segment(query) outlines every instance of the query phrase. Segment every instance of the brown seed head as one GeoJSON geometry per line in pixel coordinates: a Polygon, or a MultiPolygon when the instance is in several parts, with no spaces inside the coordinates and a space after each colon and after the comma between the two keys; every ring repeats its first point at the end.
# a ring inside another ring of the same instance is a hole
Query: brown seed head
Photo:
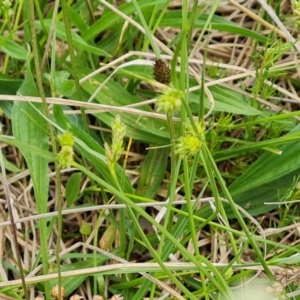
{"type": "Polygon", "coordinates": [[[158,59],[155,61],[154,68],[154,76],[157,81],[163,84],[168,84],[171,82],[171,78],[170,71],[168,64],[164,61],[160,59],[158,59]]]}

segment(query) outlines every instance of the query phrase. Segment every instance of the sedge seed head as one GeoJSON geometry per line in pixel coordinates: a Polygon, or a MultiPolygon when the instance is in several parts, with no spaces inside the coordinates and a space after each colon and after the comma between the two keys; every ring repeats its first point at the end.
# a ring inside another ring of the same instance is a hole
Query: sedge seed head
{"type": "Polygon", "coordinates": [[[112,142],[110,146],[107,142],[104,145],[106,156],[108,160],[111,165],[114,165],[120,157],[123,151],[124,147],[123,141],[126,133],[126,128],[125,124],[121,121],[121,119],[119,115],[117,115],[114,120],[112,126],[112,142]]]}
{"type": "Polygon", "coordinates": [[[182,103],[181,100],[183,98],[183,94],[181,91],[172,89],[167,89],[163,91],[163,92],[157,99],[157,110],[158,112],[171,113],[180,109],[182,103]]]}
{"type": "Polygon", "coordinates": [[[189,135],[198,137],[200,136],[202,141],[203,140],[205,139],[205,126],[203,122],[201,121],[198,122],[195,122],[195,124],[197,132],[195,132],[195,130],[193,126],[189,123],[186,124],[186,131],[187,135],[189,135]]]}
{"type": "Polygon", "coordinates": [[[180,157],[185,158],[190,156],[194,156],[200,151],[203,144],[203,141],[199,140],[196,136],[183,136],[177,139],[176,152],[180,157]]]}
{"type": "Polygon", "coordinates": [[[120,143],[121,140],[123,144],[123,140],[126,133],[126,128],[125,124],[121,121],[120,115],[117,115],[112,125],[112,130],[113,144],[116,143],[120,143]]]}
{"type": "Polygon", "coordinates": [[[73,159],[74,153],[73,147],[74,143],[74,137],[72,133],[68,131],[65,131],[65,132],[59,135],[58,136],[58,140],[61,146],[61,149],[58,155],[59,161],[59,165],[63,168],[69,168],[73,162],[75,160],[73,159]]]}
{"type": "Polygon", "coordinates": [[[72,133],[68,131],[65,131],[65,132],[59,135],[58,136],[58,140],[61,146],[68,146],[73,147],[74,143],[74,137],[72,133]]]}
{"type": "Polygon", "coordinates": [[[164,61],[160,59],[157,59],[155,62],[154,67],[154,71],[153,69],[155,80],[163,84],[167,84],[166,85],[170,84],[171,80],[171,76],[170,71],[168,64],[164,61]]]}
{"type": "Polygon", "coordinates": [[[73,159],[74,153],[73,148],[69,146],[63,146],[61,149],[61,150],[58,155],[59,157],[59,165],[63,168],[69,168],[73,162],[75,160],[73,159]]]}

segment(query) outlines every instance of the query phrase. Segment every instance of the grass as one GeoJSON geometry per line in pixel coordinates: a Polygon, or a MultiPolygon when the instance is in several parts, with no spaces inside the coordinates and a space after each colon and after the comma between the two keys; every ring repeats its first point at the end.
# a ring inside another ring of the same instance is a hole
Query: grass
{"type": "Polygon", "coordinates": [[[0,161],[2,169],[1,232],[0,296],[6,299],[27,299],[38,296],[50,299],[148,299],[299,299],[298,199],[299,195],[299,75],[298,44],[292,36],[297,30],[298,14],[296,1],[292,10],[288,1],[270,1],[267,6],[242,6],[234,1],[181,2],[136,0],[129,2],[88,1],[56,2],[26,0],[13,3],[8,1],[0,3],[0,39],[2,131],[0,161]]]}

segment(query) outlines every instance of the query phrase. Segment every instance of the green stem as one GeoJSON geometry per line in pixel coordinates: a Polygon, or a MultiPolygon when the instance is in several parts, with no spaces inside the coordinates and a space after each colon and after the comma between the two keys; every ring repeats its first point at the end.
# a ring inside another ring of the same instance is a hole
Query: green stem
{"type": "MultiPolygon", "coordinates": [[[[126,211],[125,210],[121,210],[120,213],[119,227],[120,233],[120,256],[123,258],[125,258],[126,254],[126,223],[125,219],[126,215],[126,211]]],[[[117,178],[115,171],[115,165],[113,165],[109,167],[110,172],[117,188],[120,190],[122,190],[117,178]]],[[[123,203],[123,201],[119,198],[117,198],[117,199],[119,203],[123,203]]]]}
{"type": "MultiPolygon", "coordinates": [[[[50,115],[43,87],[42,80],[42,76],[40,68],[40,64],[38,52],[37,39],[35,29],[35,25],[34,0],[30,0],[30,21],[32,40],[32,44],[35,67],[37,84],[40,96],[42,101],[43,111],[47,119],[50,119],[50,115]]],[[[58,164],[56,161],[55,167],[57,207],[58,211],[58,232],[56,248],[57,271],[58,275],[58,284],[59,290],[58,294],[60,300],[61,297],[61,280],[60,259],[59,255],[60,251],[60,244],[62,228],[62,203],[61,184],[60,169],[58,164]]],[[[41,241],[42,246],[41,248],[43,260],[43,270],[44,274],[48,274],[48,250],[47,235],[47,229],[46,220],[39,220],[40,227],[41,241]]],[[[50,137],[51,144],[53,153],[57,154],[56,142],[53,128],[50,122],[48,124],[48,130],[50,137]]],[[[45,282],[45,288],[46,298],[49,299],[50,297],[50,287],[49,282],[45,282]]]]}
{"type": "MultiPolygon", "coordinates": [[[[220,213],[223,218],[224,221],[228,227],[230,226],[227,217],[226,213],[222,204],[222,203],[219,198],[219,194],[215,179],[215,177],[217,178],[218,182],[222,181],[222,184],[224,181],[220,174],[219,177],[215,174],[217,167],[213,159],[206,144],[204,143],[203,147],[200,153],[201,157],[202,156],[204,168],[206,169],[206,173],[208,176],[211,187],[212,192],[215,199],[216,211],[203,223],[205,224],[201,224],[201,228],[203,228],[209,222],[219,213],[220,213]]],[[[228,233],[234,256],[238,256],[238,249],[237,249],[234,237],[231,233],[228,233]]],[[[240,258],[238,257],[238,261],[240,262],[240,258]]]]}
{"type": "Polygon", "coordinates": [[[236,206],[231,196],[221,175],[210,153],[207,148],[206,154],[207,152],[208,159],[210,160],[212,169],[224,193],[226,198],[228,201],[232,210],[238,221],[245,233],[247,237],[263,267],[266,274],[271,281],[273,281],[273,276],[269,269],[261,252],[261,251],[254,240],[253,241],[253,236],[250,232],[244,220],[236,207],[236,206]]]}
{"type": "Polygon", "coordinates": [[[147,38],[148,38],[152,48],[157,58],[160,58],[160,52],[157,46],[152,37],[152,35],[147,23],[144,17],[139,5],[136,0],[132,0],[133,3],[135,7],[137,13],[140,19],[144,29],[146,33],[147,38]]]}
{"type": "MultiPolygon", "coordinates": [[[[79,96],[79,100],[83,100],[82,90],[79,81],[79,77],[77,67],[77,59],[76,59],[74,47],[72,38],[71,33],[70,22],[68,17],[68,13],[67,0],[61,0],[63,15],[63,19],[65,27],[65,31],[69,48],[69,52],[72,64],[71,65],[72,70],[73,68],[73,73],[75,85],[79,96]]],[[[80,109],[83,123],[85,130],[88,134],[89,130],[89,129],[87,120],[84,108],[82,106],[80,109]]]]}
{"type": "Polygon", "coordinates": [[[163,226],[158,223],[151,217],[141,208],[135,204],[132,200],[125,196],[122,192],[110,185],[106,182],[91,172],[87,169],[73,161],[73,166],[80,170],[96,182],[116,196],[121,198],[127,206],[128,212],[137,230],[146,246],[149,250],[162,269],[166,274],[187,297],[191,300],[197,299],[190,291],[186,289],[178,279],[165,266],[145,235],[140,226],[133,210],[142,216],[151,223],[167,237],[170,241],[176,245],[181,252],[183,257],[194,263],[198,267],[199,271],[204,273],[205,275],[224,296],[232,299],[236,299],[234,295],[218,271],[209,260],[202,256],[199,256],[197,259],[188,252],[186,248],[177,241],[177,239],[172,236],[172,234],[165,230],[163,226]],[[212,271],[215,275],[210,275],[212,271]],[[202,266],[203,263],[206,267],[202,266]],[[208,270],[205,268],[208,267],[208,270]]]}
{"type": "MultiPolygon", "coordinates": [[[[176,162],[175,143],[175,137],[174,124],[172,118],[172,114],[168,112],[167,117],[168,127],[170,135],[171,151],[171,170],[170,181],[171,183],[169,188],[168,199],[169,199],[164,220],[164,225],[163,225],[165,230],[170,232],[172,225],[173,213],[172,209],[174,198],[175,200],[176,188],[176,184],[178,176],[178,174],[180,166],[180,160],[177,164],[176,162]]],[[[160,237],[160,241],[159,245],[158,252],[159,257],[161,257],[165,246],[165,241],[166,237],[165,235],[161,235],[160,237]]],[[[153,285],[152,288],[151,292],[151,296],[153,296],[155,291],[155,285],[153,285]]]]}
{"type": "Polygon", "coordinates": [[[195,230],[195,226],[193,216],[193,206],[191,202],[191,197],[190,182],[190,178],[189,174],[190,172],[188,164],[187,158],[183,158],[184,175],[184,179],[185,185],[184,184],[185,197],[187,204],[188,216],[191,233],[193,243],[196,255],[197,257],[199,254],[198,240],[197,238],[195,230]]]}

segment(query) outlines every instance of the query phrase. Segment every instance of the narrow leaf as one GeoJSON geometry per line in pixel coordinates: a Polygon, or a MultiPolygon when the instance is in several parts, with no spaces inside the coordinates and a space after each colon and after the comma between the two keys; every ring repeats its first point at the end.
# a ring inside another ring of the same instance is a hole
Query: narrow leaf
{"type": "Polygon", "coordinates": [[[4,45],[3,44],[0,48],[0,50],[13,58],[21,60],[26,60],[27,54],[28,56],[27,50],[15,42],[11,40],[7,40],[4,45]]]}
{"type": "MultiPolygon", "coordinates": [[[[254,163],[250,166],[248,170],[233,183],[229,188],[230,191],[236,203],[240,205],[252,214],[257,214],[269,211],[275,207],[274,205],[264,205],[264,202],[279,202],[285,196],[288,191],[294,184],[297,177],[298,179],[300,168],[300,159],[299,154],[300,150],[300,146],[299,142],[293,142],[280,147],[282,153],[280,156],[270,153],[265,153],[254,163]]],[[[297,125],[291,132],[300,132],[300,125],[297,125]]]]}
{"type": "MultiPolygon", "coordinates": [[[[86,43],[84,39],[81,38],[78,34],[73,31],[71,32],[74,45],[76,47],[83,50],[96,54],[100,56],[110,57],[112,56],[108,53],[96,47],[90,45],[86,43]]],[[[56,33],[57,37],[65,41],[67,41],[64,24],[61,22],[57,21],[56,24],[56,33]]],[[[46,33],[49,33],[51,25],[51,19],[47,19],[43,21],[44,25],[48,32],[46,33]]],[[[40,21],[36,21],[36,25],[41,31],[43,28],[40,21]]]]}
{"type": "Polygon", "coordinates": [[[68,180],[66,186],[66,196],[67,206],[69,207],[74,204],[75,200],[76,201],[80,191],[80,185],[82,173],[78,172],[77,173],[73,173],[68,180]]]}
{"type": "Polygon", "coordinates": [[[150,149],[143,163],[137,190],[135,194],[142,196],[152,199],[155,195],[160,187],[162,182],[165,177],[166,169],[170,150],[168,146],[167,148],[154,149],[150,149]]]}
{"type": "MultiPolygon", "coordinates": [[[[32,104],[25,102],[15,102],[14,105],[12,115],[12,128],[15,139],[26,144],[38,147],[42,150],[48,150],[48,145],[47,124],[44,118],[33,108],[32,104]]],[[[48,161],[44,158],[35,154],[30,151],[20,148],[21,151],[28,165],[34,186],[36,201],[37,199],[38,209],[39,213],[45,213],[47,209],[48,189],[49,182],[48,173],[48,161]]],[[[34,81],[31,72],[27,71],[24,81],[18,92],[28,96],[38,96],[34,81]]],[[[38,110],[42,110],[42,106],[39,104],[34,104],[38,110]]]]}

